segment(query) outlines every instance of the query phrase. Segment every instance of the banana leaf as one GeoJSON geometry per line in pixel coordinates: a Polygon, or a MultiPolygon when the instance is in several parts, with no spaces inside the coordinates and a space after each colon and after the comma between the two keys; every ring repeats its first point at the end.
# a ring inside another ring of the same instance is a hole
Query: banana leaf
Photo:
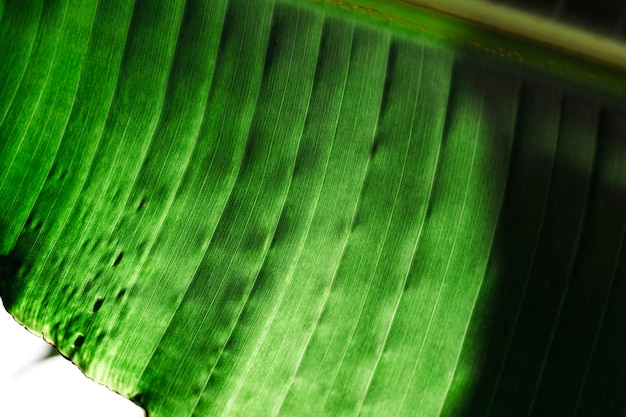
{"type": "Polygon", "coordinates": [[[626,414],[626,246],[626,80],[623,63],[595,53],[576,54],[438,11],[394,1],[182,0],[87,1],[7,0],[0,3],[0,290],[4,306],[17,320],[46,339],[90,377],[143,406],[150,416],[282,415],[533,416],[616,416],[626,414]]]}

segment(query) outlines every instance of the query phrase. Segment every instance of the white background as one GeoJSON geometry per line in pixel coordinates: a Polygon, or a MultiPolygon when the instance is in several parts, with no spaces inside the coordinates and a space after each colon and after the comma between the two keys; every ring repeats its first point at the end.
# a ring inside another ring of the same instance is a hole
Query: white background
{"type": "Polygon", "coordinates": [[[130,401],[85,377],[77,367],[59,355],[45,359],[50,350],[49,345],[41,338],[29,332],[15,321],[0,304],[0,417],[30,417],[37,416],[60,417],[144,417],[144,411],[130,401]]]}

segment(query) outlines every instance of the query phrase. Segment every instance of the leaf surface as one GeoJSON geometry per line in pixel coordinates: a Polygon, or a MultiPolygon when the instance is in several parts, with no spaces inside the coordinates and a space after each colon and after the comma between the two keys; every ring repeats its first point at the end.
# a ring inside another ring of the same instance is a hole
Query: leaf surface
{"type": "Polygon", "coordinates": [[[56,2],[34,1],[0,4],[0,30],[4,59],[0,66],[0,294],[7,309],[20,321],[51,341],[89,376],[141,404],[152,416],[221,415],[619,415],[626,407],[620,388],[626,376],[622,352],[625,325],[626,111],[623,96],[607,94],[606,83],[595,88],[476,54],[425,35],[330,5],[288,1],[183,1],[56,2]]]}

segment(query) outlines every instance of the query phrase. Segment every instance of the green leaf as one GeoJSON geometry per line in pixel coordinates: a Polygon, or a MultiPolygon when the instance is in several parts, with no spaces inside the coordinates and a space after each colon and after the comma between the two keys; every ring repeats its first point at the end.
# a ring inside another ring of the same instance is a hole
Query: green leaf
{"type": "Polygon", "coordinates": [[[31,1],[0,3],[0,31],[3,59],[0,70],[0,293],[7,309],[34,332],[41,333],[89,376],[144,406],[151,416],[224,415],[578,415],[620,416],[626,409],[622,388],[626,375],[623,347],[626,322],[626,145],[625,77],[621,68],[571,55],[442,14],[391,1],[374,10],[369,3],[222,0],[82,2],[31,1]]]}

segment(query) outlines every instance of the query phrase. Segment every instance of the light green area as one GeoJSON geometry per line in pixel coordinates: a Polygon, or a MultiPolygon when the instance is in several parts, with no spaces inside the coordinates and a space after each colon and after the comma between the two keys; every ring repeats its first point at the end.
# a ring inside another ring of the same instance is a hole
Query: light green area
{"type": "Polygon", "coordinates": [[[553,415],[567,408],[569,415],[604,407],[601,416],[626,407],[621,391],[597,395],[598,387],[623,386],[626,366],[618,347],[626,294],[618,284],[625,279],[626,182],[625,106],[617,94],[603,95],[607,88],[624,82],[619,73],[595,66],[608,79],[589,90],[571,83],[593,64],[561,55],[554,64],[571,78],[556,82],[554,67],[540,73],[548,51],[519,39],[503,38],[483,28],[393,1],[358,3],[390,14],[380,15],[340,4],[263,0],[175,1],[131,0],[115,2],[8,2],[0,20],[0,217],[0,296],[13,315],[32,330],[44,335],[91,377],[143,405],[152,416],[275,415],[450,415],[553,415]],[[496,66],[495,44],[532,56],[532,71],[506,53],[496,66]],[[472,54],[468,47],[487,48],[493,60],[472,54]]]}
{"type": "Polygon", "coordinates": [[[372,0],[310,0],[340,14],[360,17],[363,21],[389,27],[401,35],[418,36],[439,45],[445,45],[485,59],[511,64],[511,69],[521,69],[544,72],[556,78],[600,90],[605,94],[626,97],[626,45],[617,41],[603,38],[576,28],[544,20],[536,16],[504,6],[476,0],[392,0],[385,1],[372,0]]]}
{"type": "Polygon", "coordinates": [[[595,61],[609,67],[614,67],[626,72],[626,50],[623,43],[618,40],[571,25],[565,24],[562,20],[567,20],[570,13],[582,13],[580,9],[574,12],[575,8],[571,8],[569,12],[562,13],[562,19],[548,18],[503,4],[496,3],[485,0],[404,0],[404,2],[472,23],[472,24],[485,27],[510,37],[522,38],[530,43],[534,43],[541,48],[560,51],[550,64],[555,65],[563,54],[580,57],[588,61],[595,61]]]}

